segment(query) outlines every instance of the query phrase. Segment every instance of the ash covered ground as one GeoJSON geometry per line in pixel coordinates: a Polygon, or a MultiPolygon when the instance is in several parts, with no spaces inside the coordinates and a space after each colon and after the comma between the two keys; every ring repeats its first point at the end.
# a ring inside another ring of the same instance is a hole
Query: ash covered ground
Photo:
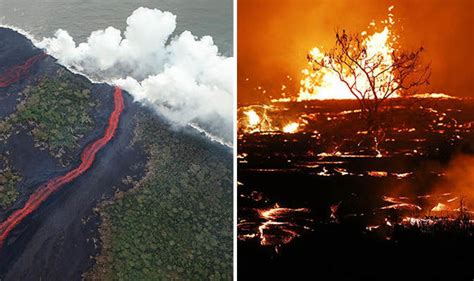
{"type": "MultiPolygon", "coordinates": [[[[232,157],[228,149],[212,143],[190,128],[176,130],[153,111],[135,102],[128,93],[123,92],[125,105],[115,136],[98,154],[90,169],[47,199],[42,205],[18,224],[8,236],[0,249],[0,280],[31,280],[132,279],[139,280],[196,276],[206,278],[216,275],[228,280],[232,273],[232,157]],[[182,213],[188,214],[179,220],[172,219],[182,213]],[[205,177],[211,170],[216,172],[213,177],[205,177]],[[178,195],[182,192],[188,196],[184,199],[178,195]],[[152,248],[139,246],[153,243],[152,248]],[[169,220],[161,220],[161,216],[168,216],[169,220]]],[[[114,87],[106,84],[95,84],[61,66],[49,55],[31,66],[28,72],[17,81],[0,89],[0,221],[7,219],[15,210],[20,209],[39,186],[79,165],[81,153],[88,144],[103,136],[110,115],[114,107],[114,87]]],[[[0,73],[6,73],[10,69],[41,53],[28,39],[11,29],[0,28],[0,73]]]]}
{"type": "Polygon", "coordinates": [[[474,241],[473,193],[474,135],[472,130],[474,119],[474,101],[469,99],[414,98],[389,100],[380,114],[381,131],[371,135],[355,101],[339,100],[274,103],[270,105],[249,105],[239,107],[238,166],[238,249],[239,253],[238,274],[244,281],[256,278],[309,277],[325,280],[470,280],[474,276],[472,252],[474,241]]]}

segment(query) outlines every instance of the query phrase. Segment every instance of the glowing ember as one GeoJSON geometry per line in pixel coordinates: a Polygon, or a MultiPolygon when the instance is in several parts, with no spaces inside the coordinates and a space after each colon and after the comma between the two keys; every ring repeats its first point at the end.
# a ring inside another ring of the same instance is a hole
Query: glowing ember
{"type": "Polygon", "coordinates": [[[385,171],[370,171],[368,172],[367,172],[369,176],[376,177],[387,177],[388,173],[385,171]]]}
{"type": "Polygon", "coordinates": [[[338,222],[337,215],[338,210],[340,205],[341,205],[342,201],[339,202],[339,203],[331,205],[330,208],[330,220],[334,222],[338,222]]]}
{"type": "Polygon", "coordinates": [[[410,172],[406,172],[408,173],[391,173],[399,179],[407,178],[408,177],[412,175],[414,173],[410,172]]]}
{"type": "Polygon", "coordinates": [[[259,244],[263,246],[273,246],[278,253],[279,247],[290,242],[295,238],[299,236],[306,231],[311,230],[310,225],[312,220],[309,216],[310,210],[305,208],[298,208],[294,209],[281,207],[276,203],[273,208],[261,209],[253,209],[256,215],[255,220],[241,220],[238,225],[239,231],[238,239],[244,241],[254,239],[259,239],[259,244]]]}
{"type": "Polygon", "coordinates": [[[450,203],[455,201],[459,199],[459,197],[453,197],[455,198],[448,199],[447,202],[450,203]]]}
{"type": "Polygon", "coordinates": [[[419,206],[414,204],[408,203],[396,203],[398,204],[394,204],[380,208],[383,210],[391,209],[400,210],[410,210],[414,211],[417,210],[421,211],[423,209],[419,206]]]}
{"type": "Polygon", "coordinates": [[[438,204],[430,210],[433,212],[442,212],[451,211],[451,208],[450,208],[446,205],[442,203],[438,203],[438,204]]]}
{"type": "Polygon", "coordinates": [[[403,200],[409,199],[405,197],[395,197],[387,196],[383,196],[383,200],[390,203],[399,203],[403,202],[403,200]]]}
{"type": "Polygon", "coordinates": [[[299,127],[299,124],[295,122],[292,122],[283,127],[283,132],[286,133],[296,133],[299,127]]]}
{"type": "Polygon", "coordinates": [[[442,93],[425,93],[423,94],[417,94],[412,96],[412,97],[417,98],[428,98],[445,99],[457,99],[459,98],[455,97],[442,93]]]}
{"type": "Polygon", "coordinates": [[[305,208],[301,208],[295,209],[278,207],[280,206],[276,203],[275,206],[272,208],[264,210],[259,210],[258,212],[262,218],[273,220],[280,218],[284,218],[290,216],[295,213],[306,213],[310,212],[310,210],[305,208]]]}
{"type": "Polygon", "coordinates": [[[293,134],[302,130],[309,122],[302,116],[286,116],[281,114],[282,109],[276,106],[262,105],[251,105],[239,108],[238,113],[239,134],[262,134],[266,135],[289,134],[293,134]]]}
{"type": "Polygon", "coordinates": [[[271,118],[269,117],[268,112],[274,110],[274,108],[270,106],[262,105],[253,105],[244,107],[239,110],[239,118],[238,122],[240,131],[251,134],[255,133],[266,132],[270,132],[279,131],[279,128],[274,126],[271,118]]]}
{"type": "Polygon", "coordinates": [[[283,244],[286,244],[290,242],[299,235],[296,231],[289,229],[291,228],[286,228],[284,223],[274,222],[270,221],[262,224],[259,228],[259,237],[261,238],[260,243],[263,246],[279,246],[283,244]]]}

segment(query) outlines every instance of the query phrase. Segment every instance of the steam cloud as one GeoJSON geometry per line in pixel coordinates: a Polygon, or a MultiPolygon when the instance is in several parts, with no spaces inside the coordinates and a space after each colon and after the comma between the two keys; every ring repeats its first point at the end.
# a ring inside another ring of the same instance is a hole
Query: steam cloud
{"type": "Polygon", "coordinates": [[[135,99],[151,106],[175,124],[181,126],[191,123],[227,143],[232,143],[233,95],[233,87],[235,58],[221,56],[211,36],[197,38],[187,30],[177,36],[171,37],[176,27],[176,16],[169,12],[165,12],[155,9],[137,8],[127,20],[127,26],[123,36],[120,30],[110,27],[92,32],[87,41],[78,45],[66,30],[58,30],[52,38],[45,38],[36,44],[58,59],[59,63],[85,74],[95,80],[111,82],[120,86],[131,93],[135,99]]]}

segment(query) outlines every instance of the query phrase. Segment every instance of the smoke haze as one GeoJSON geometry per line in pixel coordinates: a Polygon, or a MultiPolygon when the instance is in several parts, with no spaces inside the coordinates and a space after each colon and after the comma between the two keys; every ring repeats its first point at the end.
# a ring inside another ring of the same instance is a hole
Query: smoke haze
{"type": "Polygon", "coordinates": [[[443,181],[437,184],[434,189],[435,193],[451,192],[462,197],[468,201],[466,203],[470,205],[470,207],[474,207],[474,189],[474,155],[466,155],[462,154],[455,157],[450,163],[446,171],[446,176],[443,181]]]}

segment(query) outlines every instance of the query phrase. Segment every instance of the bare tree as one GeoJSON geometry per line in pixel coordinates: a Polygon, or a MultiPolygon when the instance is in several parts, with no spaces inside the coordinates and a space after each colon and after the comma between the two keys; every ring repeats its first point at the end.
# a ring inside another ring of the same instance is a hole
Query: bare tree
{"type": "Polygon", "coordinates": [[[378,52],[371,54],[363,39],[358,34],[347,34],[344,29],[341,33],[336,31],[336,43],[335,47],[322,55],[317,57],[309,54],[307,59],[312,65],[315,71],[324,68],[336,73],[340,80],[346,85],[350,92],[358,101],[362,111],[367,119],[369,126],[369,130],[378,130],[378,114],[381,104],[387,99],[397,94],[404,95],[412,95],[416,93],[416,89],[422,85],[429,84],[430,70],[430,64],[425,65],[421,62],[422,46],[415,51],[393,52],[388,55],[392,58],[387,58],[387,54],[383,54],[378,52]]]}

